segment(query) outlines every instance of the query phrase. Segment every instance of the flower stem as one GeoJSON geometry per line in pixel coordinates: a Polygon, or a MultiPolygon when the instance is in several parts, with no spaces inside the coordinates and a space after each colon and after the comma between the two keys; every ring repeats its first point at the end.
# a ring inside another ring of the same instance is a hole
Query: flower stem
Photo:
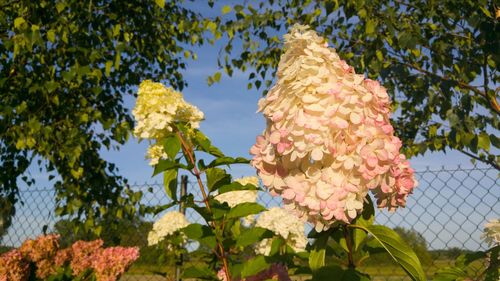
{"type": "Polygon", "coordinates": [[[343,225],[343,231],[344,237],[346,240],[346,245],[348,249],[348,267],[354,269],[355,267],[352,251],[352,242],[348,227],[346,226],[348,225],[343,225]]]}
{"type": "MultiPolygon", "coordinates": [[[[193,153],[193,151],[181,134],[177,129],[176,134],[180,141],[183,150],[188,159],[187,159],[193,166],[193,172],[197,180],[198,185],[202,194],[203,201],[209,213],[212,214],[211,208],[209,204],[208,197],[205,188],[201,179],[201,174],[197,168],[196,165],[193,153]]],[[[222,244],[216,235],[217,244],[219,252],[220,257],[222,260],[225,274],[228,281],[231,281],[231,277],[230,275],[229,268],[226,255],[222,244]]],[[[211,221],[212,227],[214,230],[216,227],[215,222],[211,221]]]]}

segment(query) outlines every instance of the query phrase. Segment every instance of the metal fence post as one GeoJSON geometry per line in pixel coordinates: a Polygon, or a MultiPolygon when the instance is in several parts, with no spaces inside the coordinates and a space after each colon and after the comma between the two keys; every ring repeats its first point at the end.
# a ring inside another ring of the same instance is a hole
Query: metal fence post
{"type": "MultiPolygon", "coordinates": [[[[180,190],[180,194],[179,198],[181,198],[187,194],[188,176],[186,175],[182,175],[181,177],[180,190]]],[[[175,280],[177,281],[181,281],[181,268],[183,264],[183,254],[181,253],[178,258],[178,260],[176,264],[176,273],[175,280]]],[[[184,203],[180,203],[179,208],[179,212],[185,215],[186,212],[184,203]]]]}

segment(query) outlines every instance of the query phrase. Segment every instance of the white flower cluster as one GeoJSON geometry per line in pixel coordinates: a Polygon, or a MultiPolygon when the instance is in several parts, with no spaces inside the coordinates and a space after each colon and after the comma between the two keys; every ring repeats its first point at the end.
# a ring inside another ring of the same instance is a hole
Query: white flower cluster
{"type": "MultiPolygon", "coordinates": [[[[138,97],[133,112],[136,123],[134,131],[134,135],[141,139],[149,139],[157,142],[172,133],[173,129],[172,125],[177,122],[189,124],[193,128],[198,128],[200,121],[204,119],[204,114],[197,107],[190,104],[185,101],[181,93],[167,87],[160,83],[156,83],[149,80],[145,80],[140,85],[138,91],[138,97]]],[[[150,165],[156,165],[161,158],[167,157],[161,145],[154,145],[148,149],[147,158],[151,160],[150,165]]]]}
{"type": "Polygon", "coordinates": [[[295,25],[285,37],[284,53],[279,62],[276,82],[267,95],[259,101],[259,109],[267,119],[267,126],[263,134],[257,137],[256,144],[249,150],[254,156],[252,162],[264,184],[273,195],[281,195],[286,207],[315,225],[316,230],[320,231],[328,228],[337,221],[349,223],[362,211],[364,199],[370,190],[374,193],[379,207],[385,207],[391,210],[405,206],[407,197],[417,184],[413,171],[404,155],[400,153],[401,141],[394,134],[394,130],[390,122],[390,101],[386,90],[376,81],[364,78],[363,74],[358,74],[328,46],[326,40],[305,26],[295,25]]]}
{"type": "Polygon", "coordinates": [[[259,181],[258,177],[254,176],[247,176],[249,177],[244,177],[236,179],[235,178],[235,182],[237,182],[241,184],[241,185],[245,185],[249,184],[253,185],[257,187],[259,186],[259,181]]]}
{"type": "MultiPolygon", "coordinates": [[[[305,235],[304,223],[296,217],[284,209],[278,207],[274,207],[260,214],[257,220],[256,226],[267,229],[282,237],[291,248],[296,252],[300,252],[305,251],[308,241],[305,235]]],[[[272,244],[272,239],[264,239],[256,245],[255,250],[257,254],[269,255],[272,244]]]]}
{"type": "Polygon", "coordinates": [[[485,241],[490,246],[500,245],[500,219],[492,219],[486,224],[485,225],[484,231],[482,235],[482,237],[485,241]]]}
{"type": "Polygon", "coordinates": [[[173,235],[178,231],[183,228],[189,225],[189,223],[185,216],[181,213],[176,211],[172,211],[167,213],[161,218],[153,224],[153,228],[148,235],[148,245],[155,245],[172,235],[173,235]]]}

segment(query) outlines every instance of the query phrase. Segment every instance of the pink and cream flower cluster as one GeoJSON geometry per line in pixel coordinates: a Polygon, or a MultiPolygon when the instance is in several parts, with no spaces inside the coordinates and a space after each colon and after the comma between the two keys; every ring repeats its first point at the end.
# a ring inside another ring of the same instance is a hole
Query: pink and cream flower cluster
{"type": "Polygon", "coordinates": [[[72,276],[77,277],[93,272],[97,281],[116,281],[134,261],[138,259],[140,250],[136,247],[127,248],[121,247],[116,247],[102,248],[103,240],[87,241],[77,241],[70,248],[59,249],[59,235],[48,235],[46,236],[41,236],[34,240],[29,239],[24,242],[19,249],[14,249],[0,256],[0,281],[16,281],[35,280],[34,276],[30,276],[30,263],[35,270],[34,275],[38,278],[44,280],[57,273],[57,269],[61,267],[68,266],[71,268],[72,276]]]}
{"type": "Polygon", "coordinates": [[[408,161],[400,151],[402,145],[400,139],[394,135],[394,130],[390,122],[390,102],[386,89],[376,81],[364,78],[338,56],[334,49],[328,48],[326,40],[307,27],[295,25],[285,37],[285,52],[282,56],[278,67],[276,83],[265,97],[259,101],[259,109],[267,119],[267,127],[251,149],[252,162],[264,184],[273,195],[282,195],[286,207],[314,224],[317,230],[328,229],[335,221],[349,223],[362,211],[365,198],[370,189],[374,194],[379,207],[385,207],[391,210],[405,206],[407,197],[417,184],[408,161]]]}

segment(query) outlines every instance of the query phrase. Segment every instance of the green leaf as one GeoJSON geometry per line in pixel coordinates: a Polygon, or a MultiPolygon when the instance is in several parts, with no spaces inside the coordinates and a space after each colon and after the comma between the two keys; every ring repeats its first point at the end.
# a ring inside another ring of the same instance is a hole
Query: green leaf
{"type": "MultiPolygon", "coordinates": [[[[373,225],[375,212],[374,206],[372,200],[368,194],[365,199],[367,202],[364,203],[363,210],[360,216],[357,217],[353,222],[353,224],[357,224],[365,227],[373,225]]],[[[353,229],[353,231],[354,251],[357,251],[362,243],[366,239],[367,235],[365,231],[360,229],[353,229]]]]}
{"type": "Polygon", "coordinates": [[[241,278],[245,278],[246,277],[255,275],[260,272],[268,268],[269,264],[264,256],[260,255],[246,261],[243,267],[241,274],[241,278]]]}
{"type": "Polygon", "coordinates": [[[54,30],[52,29],[50,29],[47,33],[47,38],[50,42],[54,43],[56,38],[56,35],[54,30]]]}
{"type": "Polygon", "coordinates": [[[224,7],[223,5],[222,11],[222,15],[224,15],[230,12],[231,12],[231,7],[227,5],[225,5],[224,7]]]}
{"type": "Polygon", "coordinates": [[[188,279],[194,279],[211,280],[215,280],[218,278],[217,277],[213,271],[213,270],[205,266],[190,266],[183,271],[182,278],[188,279]]]}
{"type": "Polygon", "coordinates": [[[257,203],[241,203],[243,204],[239,204],[232,208],[230,210],[226,217],[229,219],[230,218],[238,218],[247,216],[252,214],[256,214],[266,210],[266,208],[261,205],[257,203]]]}
{"type": "Polygon", "coordinates": [[[479,133],[478,142],[478,147],[483,149],[487,151],[491,150],[490,149],[490,139],[488,134],[484,132],[483,131],[480,135],[479,133]]]}
{"type": "Polygon", "coordinates": [[[215,82],[219,82],[221,78],[221,72],[216,72],[213,77],[213,79],[215,82]]]}
{"type": "Polygon", "coordinates": [[[423,281],[427,280],[426,276],[423,270],[419,260],[415,253],[401,238],[395,231],[384,226],[376,225],[365,226],[357,225],[349,225],[349,227],[362,229],[372,235],[386,250],[389,254],[408,274],[413,279],[411,280],[423,281]]]}
{"type": "Polygon", "coordinates": [[[165,0],[155,0],[155,2],[159,7],[163,9],[165,6],[165,0]]]}
{"type": "Polygon", "coordinates": [[[17,17],[14,21],[14,27],[19,29],[19,28],[25,23],[27,22],[23,19],[25,18],[19,17],[17,17]]]}
{"type": "Polygon", "coordinates": [[[177,197],[178,175],[178,170],[176,169],[169,169],[171,170],[166,170],[164,173],[164,188],[166,192],[166,193],[172,200],[177,201],[177,197]]]}
{"type": "Polygon", "coordinates": [[[223,157],[225,156],[217,147],[213,146],[211,142],[201,131],[197,130],[196,131],[193,140],[196,145],[198,150],[208,153],[216,157],[223,157]]]}
{"type": "Polygon", "coordinates": [[[217,190],[218,188],[231,182],[231,175],[227,174],[225,170],[218,168],[210,168],[206,170],[207,185],[210,192],[217,190]]]}
{"type": "Polygon", "coordinates": [[[160,159],[158,164],[156,166],[155,164],[153,175],[154,176],[162,172],[167,170],[172,169],[184,168],[184,166],[177,162],[179,161],[175,160],[177,161],[173,161],[169,159],[160,159]]]}
{"type": "Polygon", "coordinates": [[[201,244],[208,246],[210,248],[214,248],[216,245],[216,239],[214,234],[211,228],[205,225],[195,223],[190,225],[180,230],[189,238],[197,241],[201,244]]]}
{"type": "Polygon", "coordinates": [[[251,245],[260,241],[265,238],[270,238],[274,236],[273,232],[267,229],[259,227],[252,227],[242,232],[237,238],[236,242],[236,246],[243,247],[245,247],[251,245]]]}
{"type": "Polygon", "coordinates": [[[260,189],[258,187],[253,185],[254,184],[249,184],[243,185],[237,182],[236,182],[229,183],[231,184],[221,186],[218,190],[219,194],[220,194],[232,191],[245,190],[256,190],[260,189]]]}
{"type": "Polygon", "coordinates": [[[366,22],[365,31],[365,33],[368,35],[374,34],[377,24],[378,23],[374,20],[371,19],[366,22]]]}
{"type": "Polygon", "coordinates": [[[242,157],[238,157],[236,158],[225,156],[227,157],[222,157],[214,159],[213,161],[209,163],[207,167],[215,167],[224,165],[239,164],[248,164],[250,161],[247,159],[242,157]]]}
{"type": "Polygon", "coordinates": [[[343,281],[368,281],[371,279],[367,275],[353,269],[343,269],[342,267],[335,265],[331,266],[323,267],[317,271],[313,273],[313,277],[312,281],[334,280],[343,281]]]}
{"type": "Polygon", "coordinates": [[[436,281],[454,281],[460,278],[464,278],[467,277],[467,273],[462,269],[457,267],[445,267],[447,268],[438,269],[435,274],[433,279],[431,280],[436,281]]]}
{"type": "Polygon", "coordinates": [[[312,246],[309,257],[309,266],[313,272],[317,271],[319,269],[324,266],[325,266],[325,260],[326,248],[329,236],[329,232],[325,231],[324,232],[318,233],[317,232],[317,237],[315,241],[312,246]]]}
{"type": "Polygon", "coordinates": [[[108,77],[110,77],[111,67],[113,66],[113,62],[111,61],[107,61],[105,64],[105,75],[108,77]]]}
{"type": "Polygon", "coordinates": [[[164,139],[162,142],[163,147],[165,152],[168,156],[170,159],[174,159],[181,148],[181,143],[178,137],[174,135],[173,135],[164,139]]]}

